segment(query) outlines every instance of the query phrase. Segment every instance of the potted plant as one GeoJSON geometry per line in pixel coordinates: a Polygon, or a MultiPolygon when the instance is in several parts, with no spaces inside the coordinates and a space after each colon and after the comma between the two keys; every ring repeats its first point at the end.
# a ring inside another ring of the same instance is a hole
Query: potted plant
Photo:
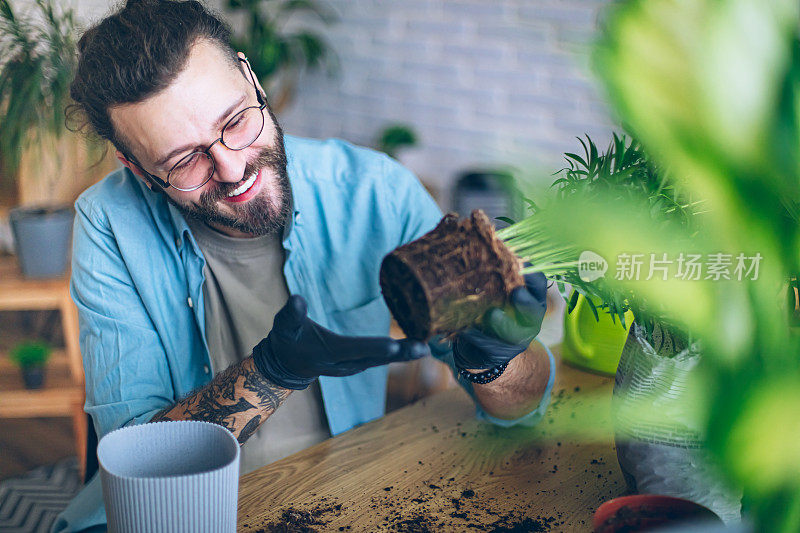
{"type": "Polygon", "coordinates": [[[270,97],[270,108],[278,114],[288,106],[295,92],[300,74],[306,69],[310,70],[325,67],[332,73],[338,65],[329,43],[314,29],[314,24],[300,24],[302,14],[311,15],[316,22],[326,26],[336,21],[336,15],[323,4],[314,0],[227,0],[225,5],[233,16],[243,20],[243,24],[237,26],[242,29],[232,39],[233,46],[246,54],[254,72],[259,73],[260,79],[270,97]]]}
{"type": "Polygon", "coordinates": [[[602,504],[595,513],[593,519],[593,532],[598,533],[632,533],[650,531],[656,529],[660,531],[667,526],[682,527],[698,522],[714,525],[723,525],[718,517],[710,510],[692,501],[673,497],[649,494],[618,497],[602,504]]]}
{"type": "MultiPolygon", "coordinates": [[[[616,334],[609,343],[608,336],[600,336],[601,344],[593,349],[607,351],[608,370],[615,376],[614,411],[616,446],[619,463],[631,492],[659,494],[687,499],[710,508],[727,522],[739,521],[741,492],[731,488],[718,471],[712,459],[704,450],[703,428],[686,404],[688,384],[700,360],[701,350],[690,331],[670,321],[669,316],[651,304],[635,289],[622,290],[596,279],[587,279],[579,273],[578,279],[571,275],[568,280],[575,285],[565,320],[564,357],[585,366],[597,365],[605,361],[585,357],[576,347],[578,343],[571,335],[582,337],[576,330],[574,313],[585,303],[592,309],[598,330],[600,319],[617,318],[621,326],[613,329],[616,334]],[[641,416],[640,402],[643,397],[658,405],[661,416],[657,419],[641,416]],[[598,315],[596,307],[605,308],[608,314],[598,315]]],[[[582,155],[566,154],[569,165],[555,182],[561,199],[578,197],[589,203],[595,194],[601,194],[619,201],[641,203],[649,215],[651,227],[667,232],[673,229],[684,232],[690,237],[696,234],[704,202],[687,197],[682,184],[653,162],[639,142],[615,134],[608,150],[601,153],[587,136],[582,155]]],[[[661,265],[669,276],[678,274],[662,259],[661,265]]],[[[643,270],[641,280],[654,274],[643,270]]],[[[591,328],[591,318],[582,321],[591,328]]],[[[691,238],[683,240],[690,247],[691,238]]]]}
{"type": "Polygon", "coordinates": [[[416,146],[418,142],[417,136],[411,126],[403,124],[395,124],[385,127],[379,134],[376,143],[377,149],[396,159],[400,150],[416,146]]]}
{"type": "Polygon", "coordinates": [[[9,354],[11,361],[18,365],[21,371],[26,389],[38,389],[43,386],[45,375],[45,365],[50,356],[52,351],[49,345],[39,341],[26,341],[18,344],[12,348],[9,354]]]}
{"type": "Polygon", "coordinates": [[[99,164],[91,173],[84,173],[97,149],[91,148],[75,135],[66,135],[65,110],[69,103],[69,86],[75,70],[77,30],[71,9],[58,10],[53,0],[36,0],[37,12],[21,17],[12,8],[9,0],[0,0],[0,98],[0,163],[0,176],[7,182],[16,182],[19,207],[10,211],[10,220],[23,273],[30,277],[53,277],[64,273],[67,267],[73,215],[70,204],[81,190],[108,166],[99,164]]]}

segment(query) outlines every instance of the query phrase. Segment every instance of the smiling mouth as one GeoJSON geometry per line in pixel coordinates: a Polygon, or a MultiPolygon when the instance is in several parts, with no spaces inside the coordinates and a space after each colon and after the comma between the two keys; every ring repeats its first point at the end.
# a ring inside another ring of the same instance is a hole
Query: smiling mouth
{"type": "Polygon", "coordinates": [[[242,184],[232,191],[226,196],[229,198],[233,198],[239,196],[244,193],[250,190],[251,187],[255,184],[257,176],[258,176],[259,170],[257,170],[252,173],[252,175],[245,180],[242,184]]]}

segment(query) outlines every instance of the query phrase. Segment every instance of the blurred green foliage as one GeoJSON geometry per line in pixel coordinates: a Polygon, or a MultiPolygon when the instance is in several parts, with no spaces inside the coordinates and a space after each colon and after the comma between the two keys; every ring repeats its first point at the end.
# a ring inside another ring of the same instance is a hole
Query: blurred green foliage
{"type": "Polygon", "coordinates": [[[270,104],[273,109],[279,111],[289,102],[295,90],[300,73],[305,69],[325,68],[332,73],[338,66],[336,57],[328,43],[314,25],[328,26],[337,20],[335,13],[322,3],[314,0],[226,0],[225,5],[232,14],[243,17],[243,26],[233,35],[232,44],[236,49],[244,52],[258,76],[270,98],[270,104]]]}
{"type": "Polygon", "coordinates": [[[653,223],[646,196],[627,199],[599,194],[567,213],[551,213],[549,228],[559,237],[580,247],[589,246],[607,258],[630,251],[678,253],[689,250],[704,254],[762,254],[758,279],[687,282],[681,279],[609,280],[609,284],[634,291],[659,304],[661,314],[697,335],[703,345],[703,357],[694,397],[702,400],[709,449],[720,459],[728,476],[745,489],[747,507],[756,519],[758,531],[800,532],[800,343],[789,327],[783,292],[798,270],[800,255],[800,225],[796,214],[800,188],[800,3],[794,0],[625,0],[612,5],[606,15],[601,37],[594,50],[593,64],[620,119],[659,165],[681,179],[681,187],[704,204],[700,222],[692,231],[677,224],[666,227],[653,223]]]}
{"type": "Polygon", "coordinates": [[[25,368],[38,367],[44,365],[51,355],[52,349],[48,344],[40,341],[24,341],[16,345],[10,350],[9,355],[10,359],[21,368],[25,368]]]}
{"type": "Polygon", "coordinates": [[[416,146],[418,142],[417,136],[411,126],[403,124],[395,124],[386,127],[380,132],[376,143],[377,149],[385,153],[395,159],[399,150],[405,148],[416,146]]]}
{"type": "MultiPolygon", "coordinates": [[[[755,518],[757,531],[800,532],[800,341],[789,321],[800,263],[800,6],[797,0],[622,0],[608,6],[593,54],[593,66],[620,121],[641,145],[625,143],[616,135],[609,150],[600,154],[591,142],[584,145],[584,155],[567,154],[570,166],[557,181],[560,186],[556,199],[533,204],[534,215],[499,233],[531,266],[525,269],[572,281],[578,278],[576,259],[583,250],[592,250],[608,260],[625,254],[714,255],[761,257],[757,277],[686,280],[676,276],[629,279],[610,274],[596,281],[577,283],[578,290],[607,302],[612,313],[629,305],[638,319],[659,320],[700,340],[704,354],[686,401],[704,421],[707,447],[720,461],[729,480],[745,489],[745,510],[755,518]]],[[[657,419],[659,410],[648,409],[657,419]]]]}
{"type": "Polygon", "coordinates": [[[9,0],[0,0],[0,125],[0,164],[0,175],[9,179],[15,176],[23,153],[30,147],[49,137],[59,137],[66,131],[64,110],[69,103],[69,86],[73,78],[77,60],[77,30],[72,9],[68,8],[58,8],[53,0],[35,0],[36,12],[20,16],[12,7],[9,0]]]}

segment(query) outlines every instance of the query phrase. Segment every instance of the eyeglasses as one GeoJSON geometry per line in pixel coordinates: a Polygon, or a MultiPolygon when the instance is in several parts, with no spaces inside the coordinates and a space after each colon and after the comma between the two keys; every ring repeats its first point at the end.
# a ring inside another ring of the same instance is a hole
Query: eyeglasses
{"type": "Polygon", "coordinates": [[[215,173],[215,161],[209,150],[218,142],[230,150],[239,151],[249,147],[260,135],[265,124],[264,111],[266,104],[266,98],[257,87],[254,79],[254,75],[246,59],[238,58],[246,66],[246,70],[255,89],[258,106],[250,106],[238,112],[226,122],[221,131],[220,137],[203,150],[193,152],[180,159],[169,171],[165,180],[148,172],[132,157],[125,155],[128,160],[132,162],[149,178],[164,188],[172,187],[179,191],[188,192],[198,189],[207,183],[215,173]]]}

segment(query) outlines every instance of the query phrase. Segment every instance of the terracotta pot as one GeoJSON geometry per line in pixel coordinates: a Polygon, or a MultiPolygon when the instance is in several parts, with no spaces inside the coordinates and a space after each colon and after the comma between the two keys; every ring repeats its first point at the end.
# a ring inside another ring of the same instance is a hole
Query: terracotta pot
{"type": "Polygon", "coordinates": [[[722,524],[721,520],[710,510],[691,501],[667,496],[645,494],[620,497],[602,504],[594,514],[593,525],[595,533],[632,533],[651,530],[660,527],[695,522],[704,522],[722,524]]]}

